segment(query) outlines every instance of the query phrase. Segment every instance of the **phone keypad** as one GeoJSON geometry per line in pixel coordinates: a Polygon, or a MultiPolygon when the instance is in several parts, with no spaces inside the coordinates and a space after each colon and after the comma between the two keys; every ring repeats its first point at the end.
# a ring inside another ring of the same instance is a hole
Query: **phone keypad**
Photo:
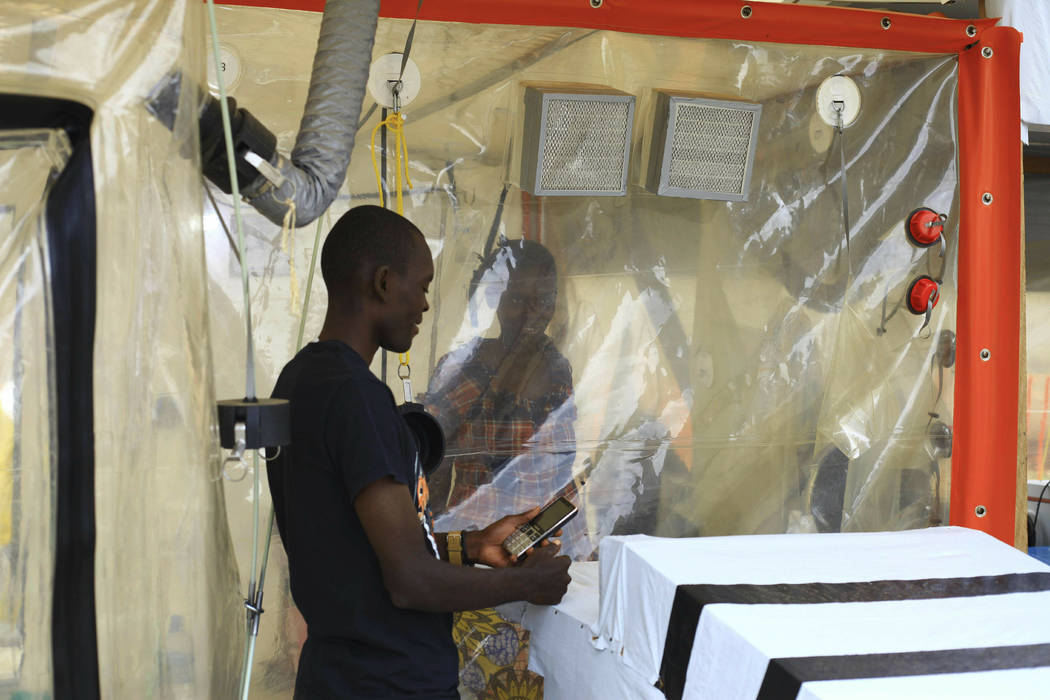
{"type": "Polygon", "coordinates": [[[503,546],[511,555],[518,555],[522,553],[534,544],[537,539],[543,534],[538,528],[530,524],[523,527],[511,534],[504,542],[503,546]]]}

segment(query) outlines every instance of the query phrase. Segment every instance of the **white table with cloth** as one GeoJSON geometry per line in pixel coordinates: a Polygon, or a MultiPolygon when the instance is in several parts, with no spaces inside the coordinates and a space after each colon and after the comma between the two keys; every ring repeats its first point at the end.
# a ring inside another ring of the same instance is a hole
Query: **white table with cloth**
{"type": "Polygon", "coordinates": [[[716,700],[794,698],[837,700],[865,698],[1050,698],[1050,567],[981,532],[952,526],[892,533],[806,534],[670,539],[638,535],[609,537],[601,542],[599,562],[573,563],[570,590],[557,607],[527,606],[522,623],[531,631],[530,669],[544,676],[547,700],[601,698],[711,698],[716,700]]]}

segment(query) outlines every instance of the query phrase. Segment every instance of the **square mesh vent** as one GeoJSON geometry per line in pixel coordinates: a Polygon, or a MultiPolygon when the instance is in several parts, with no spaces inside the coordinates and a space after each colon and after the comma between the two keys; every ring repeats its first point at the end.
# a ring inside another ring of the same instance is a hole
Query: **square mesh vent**
{"type": "Polygon", "coordinates": [[[704,98],[676,96],[658,92],[647,182],[648,189],[661,195],[739,201],[747,200],[762,105],[704,98]]]}
{"type": "Polygon", "coordinates": [[[530,86],[525,89],[525,108],[521,187],[535,195],[625,195],[634,111],[634,96],[616,91],[603,89],[584,92],[572,92],[530,86]]]}

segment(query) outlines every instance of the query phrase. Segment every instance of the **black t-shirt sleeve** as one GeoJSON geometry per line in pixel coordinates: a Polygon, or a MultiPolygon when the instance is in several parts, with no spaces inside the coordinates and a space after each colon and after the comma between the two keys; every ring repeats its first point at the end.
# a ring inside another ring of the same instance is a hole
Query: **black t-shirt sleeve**
{"type": "Polygon", "coordinates": [[[399,424],[401,420],[396,410],[389,389],[377,382],[363,382],[348,380],[341,385],[334,395],[327,418],[325,438],[332,462],[339,471],[351,501],[368,485],[387,476],[407,485],[411,484],[413,467],[405,450],[399,424]]]}

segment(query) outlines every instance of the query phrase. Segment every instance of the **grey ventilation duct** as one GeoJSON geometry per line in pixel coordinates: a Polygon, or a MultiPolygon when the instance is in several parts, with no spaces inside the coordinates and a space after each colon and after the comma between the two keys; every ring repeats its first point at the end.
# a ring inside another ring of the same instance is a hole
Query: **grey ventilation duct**
{"type": "Polygon", "coordinates": [[[241,190],[248,202],[271,221],[281,223],[288,209],[288,201],[294,202],[296,224],[300,226],[310,223],[324,212],[335,197],[345,178],[350,159],[370,67],[379,11],[379,0],[328,0],[325,6],[306,105],[296,142],[289,159],[276,152],[269,162],[285,180],[278,186],[261,174],[241,190]]]}
{"type": "MultiPolygon", "coordinates": [[[[231,122],[240,192],[246,201],[274,223],[281,224],[294,204],[296,226],[304,226],[319,217],[334,199],[346,176],[368,78],[379,12],[379,0],[328,0],[324,11],[305,110],[291,155],[287,158],[276,150],[276,138],[264,125],[230,99],[231,122]]],[[[204,93],[199,116],[203,173],[226,193],[231,191],[218,99],[204,93]]],[[[173,127],[183,77],[177,73],[166,78],[151,94],[146,107],[169,128],[173,127]]]]}

